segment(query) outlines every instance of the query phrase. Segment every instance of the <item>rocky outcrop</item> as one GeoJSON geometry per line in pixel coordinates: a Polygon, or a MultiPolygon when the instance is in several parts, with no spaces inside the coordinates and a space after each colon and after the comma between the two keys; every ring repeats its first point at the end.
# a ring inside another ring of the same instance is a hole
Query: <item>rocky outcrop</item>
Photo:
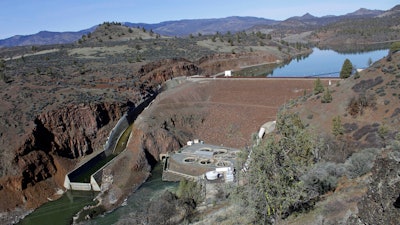
{"type": "Polygon", "coordinates": [[[181,58],[175,58],[173,59],[167,59],[155,62],[148,63],[140,68],[138,72],[141,78],[140,78],[142,85],[149,84],[152,86],[156,85],[161,84],[165,81],[173,78],[179,76],[189,76],[198,74],[200,71],[199,67],[193,63],[185,59],[181,58]]]}
{"type": "Polygon", "coordinates": [[[368,187],[368,190],[366,194],[358,204],[359,211],[358,216],[351,224],[400,224],[400,218],[399,216],[400,210],[395,204],[400,194],[400,173],[399,175],[400,162],[389,156],[395,152],[389,152],[388,156],[384,156],[376,161],[372,171],[371,183],[368,187]]]}
{"type": "Polygon", "coordinates": [[[70,105],[67,107],[56,110],[44,112],[37,117],[34,122],[35,126],[32,131],[25,136],[25,142],[16,151],[14,160],[17,170],[14,176],[3,177],[0,181],[0,190],[1,202],[6,203],[0,205],[0,211],[10,210],[16,207],[34,208],[47,201],[47,197],[53,195],[57,187],[61,187],[65,175],[75,164],[79,159],[98,150],[102,150],[102,146],[114,124],[129,107],[126,103],[101,103],[97,104],[90,104],[70,105]]]}
{"type": "Polygon", "coordinates": [[[108,132],[102,132],[102,128],[112,123],[111,125],[121,117],[124,112],[124,107],[126,110],[126,105],[116,104],[104,104],[88,105],[74,105],[70,107],[54,111],[41,114],[38,118],[38,123],[51,132],[52,137],[53,137],[51,149],[56,154],[60,156],[73,159],[81,157],[91,153],[95,150],[100,148],[104,143],[100,142],[108,136],[108,132]]]}

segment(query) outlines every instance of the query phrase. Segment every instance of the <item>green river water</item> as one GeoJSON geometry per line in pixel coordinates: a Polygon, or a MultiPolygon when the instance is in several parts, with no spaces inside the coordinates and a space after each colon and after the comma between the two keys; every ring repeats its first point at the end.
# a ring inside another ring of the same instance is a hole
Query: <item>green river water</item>
{"type": "Polygon", "coordinates": [[[104,225],[115,224],[119,219],[129,217],[129,214],[137,210],[142,207],[143,203],[149,202],[151,199],[159,197],[166,189],[172,192],[175,192],[178,186],[179,182],[164,182],[161,180],[162,176],[162,165],[158,163],[155,167],[152,172],[152,176],[134,193],[127,199],[127,205],[120,207],[113,211],[107,214],[98,217],[91,220],[87,222],[87,224],[94,225],[104,225]]]}
{"type": "Polygon", "coordinates": [[[90,204],[94,204],[93,199],[96,194],[95,192],[81,191],[68,191],[60,198],[54,201],[46,203],[30,214],[26,217],[18,224],[23,225],[56,225],[71,224],[73,216],[85,206],[90,204]]]}
{"type": "MultiPolygon", "coordinates": [[[[93,199],[96,196],[97,192],[77,191],[68,191],[59,199],[45,204],[23,219],[19,224],[22,225],[64,225],[71,224],[73,216],[85,206],[90,204],[94,204],[93,199]]],[[[179,184],[175,182],[164,182],[161,180],[162,174],[162,164],[157,164],[152,172],[152,176],[134,193],[127,199],[127,204],[118,208],[111,212],[88,221],[84,224],[99,225],[105,225],[114,224],[122,218],[126,218],[129,214],[140,208],[142,204],[160,196],[165,190],[169,190],[175,192],[179,184]]]]}
{"type": "MultiPolygon", "coordinates": [[[[84,206],[96,204],[93,200],[98,193],[90,191],[67,191],[62,197],[54,201],[49,202],[43,205],[27,216],[18,224],[21,225],[67,225],[72,223],[72,219],[84,206]]],[[[159,196],[164,190],[175,190],[178,184],[171,182],[164,182],[161,180],[162,176],[162,165],[158,164],[153,168],[151,177],[134,193],[127,199],[126,205],[106,214],[89,221],[87,221],[87,224],[112,224],[117,222],[122,217],[140,208],[143,202],[149,201],[153,198],[159,196]]],[[[76,178],[84,182],[89,180],[91,174],[92,174],[125,149],[133,124],[121,135],[113,154],[105,159],[100,160],[98,163],[87,171],[81,174],[76,178]]]]}

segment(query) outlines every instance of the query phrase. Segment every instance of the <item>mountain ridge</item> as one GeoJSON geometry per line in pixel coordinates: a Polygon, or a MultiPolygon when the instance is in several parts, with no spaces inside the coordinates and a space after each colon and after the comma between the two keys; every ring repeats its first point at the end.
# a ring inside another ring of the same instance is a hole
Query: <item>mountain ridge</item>
{"type": "MultiPolygon", "coordinates": [[[[265,18],[248,16],[233,16],[222,18],[194,19],[188,19],[165,21],[158,23],[151,24],[147,23],[141,23],[123,22],[124,25],[130,27],[141,27],[166,36],[187,36],[193,34],[212,34],[218,32],[222,33],[231,32],[237,32],[250,29],[256,26],[272,26],[276,28],[282,27],[295,26],[299,25],[299,20],[301,26],[320,26],[335,22],[343,18],[360,17],[372,17],[381,15],[400,6],[396,6],[386,11],[380,10],[372,10],[361,8],[354,12],[339,16],[331,16],[315,17],[309,13],[299,16],[291,17],[283,21],[269,19],[265,18]]],[[[65,44],[74,42],[79,40],[82,36],[94,31],[97,25],[90,28],[74,32],[74,31],[63,32],[41,31],[35,34],[27,35],[17,35],[4,39],[0,40],[0,47],[26,46],[33,45],[65,44]]]]}

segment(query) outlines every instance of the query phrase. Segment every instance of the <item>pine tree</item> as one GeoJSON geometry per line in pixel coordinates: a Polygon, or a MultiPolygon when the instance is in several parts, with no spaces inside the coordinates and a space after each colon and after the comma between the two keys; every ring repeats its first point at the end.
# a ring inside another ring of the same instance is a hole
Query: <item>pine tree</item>
{"type": "Polygon", "coordinates": [[[329,88],[326,88],[322,97],[321,100],[322,103],[330,103],[332,100],[332,96],[330,91],[329,88]]]}
{"type": "Polygon", "coordinates": [[[315,80],[314,85],[314,94],[316,95],[323,92],[324,90],[323,84],[322,83],[320,79],[321,78],[317,78],[317,80],[315,80]]]}
{"type": "Polygon", "coordinates": [[[340,77],[341,79],[345,79],[349,77],[350,77],[351,73],[352,75],[353,66],[349,59],[346,59],[343,64],[342,67],[341,71],[340,72],[340,77]]]}
{"type": "Polygon", "coordinates": [[[339,116],[335,117],[332,120],[333,125],[332,130],[332,134],[336,137],[340,135],[343,135],[344,131],[343,125],[342,125],[341,121],[341,117],[339,116]]]}

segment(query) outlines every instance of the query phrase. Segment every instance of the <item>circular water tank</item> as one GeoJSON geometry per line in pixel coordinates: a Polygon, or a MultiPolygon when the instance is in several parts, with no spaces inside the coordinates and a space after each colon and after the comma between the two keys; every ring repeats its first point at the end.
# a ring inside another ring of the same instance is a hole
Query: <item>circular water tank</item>
{"type": "Polygon", "coordinates": [[[218,177],[219,173],[216,171],[210,171],[206,173],[206,178],[209,180],[216,180],[218,177]]]}

